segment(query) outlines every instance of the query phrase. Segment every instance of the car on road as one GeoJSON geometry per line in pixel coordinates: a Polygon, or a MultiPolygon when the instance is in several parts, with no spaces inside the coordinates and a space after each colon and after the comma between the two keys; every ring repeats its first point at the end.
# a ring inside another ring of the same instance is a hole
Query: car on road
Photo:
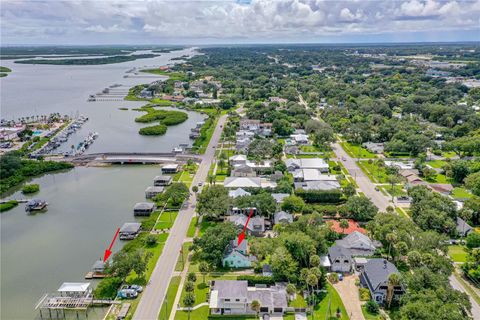
{"type": "Polygon", "coordinates": [[[199,183],[198,184],[199,187],[203,186],[203,182],[201,182],[199,183]]]}
{"type": "Polygon", "coordinates": [[[347,159],[344,157],[342,157],[342,161],[346,161],[347,159]]]}
{"type": "Polygon", "coordinates": [[[376,192],[377,191],[379,191],[381,190],[377,187],[375,187],[376,192]]]}

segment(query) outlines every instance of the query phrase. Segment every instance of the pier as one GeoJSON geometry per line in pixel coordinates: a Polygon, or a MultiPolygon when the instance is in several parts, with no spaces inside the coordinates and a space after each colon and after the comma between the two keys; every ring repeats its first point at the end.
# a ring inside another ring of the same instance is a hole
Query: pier
{"type": "Polygon", "coordinates": [[[122,164],[156,164],[178,162],[184,163],[190,159],[198,162],[201,161],[201,157],[196,155],[188,154],[176,154],[172,152],[168,153],[119,153],[112,152],[110,153],[102,153],[88,154],[69,158],[68,160],[74,163],[82,164],[83,163],[90,163],[94,162],[99,163],[122,164]]]}

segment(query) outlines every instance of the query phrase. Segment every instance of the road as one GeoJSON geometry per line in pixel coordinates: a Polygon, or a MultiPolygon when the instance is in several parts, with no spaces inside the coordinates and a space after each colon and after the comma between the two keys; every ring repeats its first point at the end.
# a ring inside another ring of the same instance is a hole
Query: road
{"type": "Polygon", "coordinates": [[[342,300],[350,320],[365,320],[361,307],[362,305],[359,296],[358,288],[355,283],[358,279],[358,275],[349,275],[344,277],[343,281],[340,281],[332,285],[337,291],[342,300]]]}
{"type": "Polygon", "coordinates": [[[469,297],[470,301],[472,305],[471,314],[474,320],[475,319],[480,319],[480,306],[471,296],[466,290],[461,282],[456,278],[454,274],[453,274],[449,277],[449,281],[452,287],[453,288],[459,291],[466,293],[469,297]]]}
{"type": "MultiPolygon", "coordinates": [[[[156,265],[150,278],[149,285],[147,285],[136,310],[133,319],[142,320],[152,320],[157,319],[172,275],[188,228],[191,220],[195,213],[196,195],[192,192],[186,208],[180,211],[174,224],[170,231],[162,253],[158,260],[156,265]]],[[[214,159],[215,151],[213,147],[217,145],[220,139],[223,125],[224,125],[228,116],[225,115],[220,117],[209,144],[200,164],[191,186],[198,185],[199,182],[206,181],[210,165],[214,159]]]]}
{"type": "Polygon", "coordinates": [[[334,143],[332,146],[334,152],[339,161],[341,161],[350,174],[355,180],[360,189],[366,197],[370,198],[373,203],[378,207],[380,211],[385,212],[388,205],[390,205],[389,198],[384,195],[379,191],[375,191],[375,185],[363,172],[358,166],[354,159],[346,153],[343,149],[338,143],[334,143]]]}

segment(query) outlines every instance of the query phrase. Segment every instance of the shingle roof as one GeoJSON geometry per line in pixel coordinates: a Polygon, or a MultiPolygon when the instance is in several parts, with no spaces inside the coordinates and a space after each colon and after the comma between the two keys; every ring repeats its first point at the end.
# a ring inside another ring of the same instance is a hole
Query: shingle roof
{"type": "Polygon", "coordinates": [[[354,231],[341,240],[337,240],[336,243],[337,245],[342,246],[349,249],[372,250],[374,251],[376,248],[372,240],[367,236],[363,234],[358,231],[354,231]]]}
{"type": "Polygon", "coordinates": [[[289,195],[290,197],[290,194],[284,193],[272,193],[271,195],[275,200],[278,203],[282,202],[284,198],[288,197],[289,195]]]}
{"type": "Polygon", "coordinates": [[[337,259],[335,258],[344,257],[351,258],[351,253],[349,249],[336,245],[328,248],[328,254],[330,258],[333,261],[337,259]]]}
{"type": "Polygon", "coordinates": [[[248,196],[252,194],[248,192],[241,188],[237,188],[237,189],[229,191],[229,197],[236,198],[242,196],[248,196]]]}
{"type": "Polygon", "coordinates": [[[371,259],[365,264],[363,273],[364,277],[372,291],[376,290],[380,284],[387,282],[390,274],[394,273],[398,273],[397,268],[390,262],[384,259],[380,258],[371,259]]]}
{"type": "Polygon", "coordinates": [[[146,202],[143,202],[135,204],[134,209],[135,210],[150,210],[154,208],[154,203],[146,202]]]}
{"type": "Polygon", "coordinates": [[[314,190],[330,190],[339,189],[340,185],[338,181],[308,181],[304,182],[298,182],[294,183],[295,187],[295,189],[314,190]]]}
{"type": "Polygon", "coordinates": [[[139,231],[141,227],[141,223],[124,223],[119,232],[119,233],[123,233],[127,232],[128,233],[137,232],[139,231]]]}
{"type": "Polygon", "coordinates": [[[258,188],[261,187],[261,178],[257,177],[227,177],[224,182],[224,186],[228,188],[235,188],[250,187],[254,187],[258,188]]]}
{"type": "Polygon", "coordinates": [[[248,283],[247,281],[227,280],[215,280],[214,284],[213,289],[218,291],[218,298],[222,299],[225,298],[247,298],[247,293],[248,283]]]}
{"type": "Polygon", "coordinates": [[[461,218],[459,217],[457,217],[456,222],[456,229],[458,233],[463,234],[467,234],[473,230],[473,228],[461,218]]]}
{"type": "Polygon", "coordinates": [[[281,211],[274,214],[274,220],[275,224],[281,223],[279,222],[282,220],[286,220],[290,223],[293,222],[293,216],[290,214],[284,211],[281,211]]]}

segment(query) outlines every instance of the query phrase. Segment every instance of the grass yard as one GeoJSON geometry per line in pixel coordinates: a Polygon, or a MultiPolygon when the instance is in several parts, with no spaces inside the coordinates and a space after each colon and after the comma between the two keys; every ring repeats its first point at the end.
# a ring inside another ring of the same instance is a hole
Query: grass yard
{"type": "Polygon", "coordinates": [[[341,317],[338,319],[348,320],[349,317],[341,299],[338,293],[331,284],[327,283],[327,293],[320,303],[315,306],[314,310],[314,314],[316,319],[327,319],[327,315],[332,316],[330,317],[335,317],[337,308],[340,308],[341,312],[341,317]]]}
{"type": "Polygon", "coordinates": [[[380,320],[382,319],[380,315],[378,314],[372,314],[366,310],[366,308],[364,304],[361,308],[362,308],[362,312],[365,318],[365,320],[380,320]]]}
{"type": "Polygon", "coordinates": [[[438,168],[436,169],[443,168],[447,163],[447,162],[443,160],[433,160],[431,161],[427,161],[426,164],[431,166],[433,168],[438,168]]]}
{"type": "Polygon", "coordinates": [[[392,190],[392,188],[391,185],[383,185],[379,188],[382,190],[383,190],[391,196],[402,196],[407,194],[407,192],[403,190],[403,185],[394,185],[392,190]]]}
{"type": "Polygon", "coordinates": [[[372,182],[384,183],[388,183],[387,180],[387,174],[385,170],[385,168],[379,168],[377,164],[375,162],[369,163],[369,161],[359,161],[358,163],[363,172],[367,175],[372,182]]]}
{"type": "Polygon", "coordinates": [[[450,152],[443,152],[442,155],[443,157],[448,158],[449,158],[449,159],[454,157],[458,155],[454,152],[452,151],[450,152]]]}
{"type": "Polygon", "coordinates": [[[450,245],[448,248],[448,254],[452,259],[455,262],[466,262],[467,260],[468,253],[466,252],[464,247],[460,245],[450,245]]]}
{"type": "Polygon", "coordinates": [[[182,247],[182,254],[181,256],[180,254],[175,267],[175,271],[183,271],[184,267],[188,257],[189,251],[190,253],[189,249],[192,245],[192,242],[185,242],[182,247]]]}
{"type": "Polygon", "coordinates": [[[459,187],[455,187],[452,192],[452,197],[458,199],[467,199],[473,197],[473,196],[467,189],[459,187]]]}
{"type": "MultiPolygon", "coordinates": [[[[190,320],[201,320],[208,319],[209,313],[209,307],[207,306],[203,306],[195,310],[192,310],[190,314],[190,320]]],[[[175,320],[187,320],[188,318],[188,312],[186,311],[177,311],[175,315],[175,320]]]]}
{"type": "Polygon", "coordinates": [[[155,227],[155,229],[160,230],[166,229],[170,229],[173,225],[178,214],[178,211],[164,211],[161,215],[155,227]]]}
{"type": "Polygon", "coordinates": [[[216,224],[215,222],[207,221],[202,221],[200,224],[200,226],[198,236],[204,235],[202,234],[210,227],[214,226],[216,224]]]}
{"type": "Polygon", "coordinates": [[[305,300],[301,294],[297,293],[295,299],[295,300],[290,301],[288,305],[289,307],[300,308],[306,308],[307,306],[307,304],[305,300]]]}
{"type": "MultiPolygon", "coordinates": [[[[206,302],[209,289],[208,284],[210,280],[236,280],[238,276],[232,275],[224,274],[217,276],[205,275],[205,284],[203,281],[203,277],[201,274],[197,274],[197,279],[195,283],[195,287],[194,291],[195,295],[195,306],[201,303],[206,302]]],[[[182,288],[182,292],[180,301],[180,305],[183,306],[183,299],[186,293],[185,288],[182,288]]]]}
{"type": "Polygon", "coordinates": [[[196,227],[198,219],[197,217],[193,217],[190,223],[189,227],[187,231],[187,237],[191,238],[195,236],[196,227]]]}
{"type": "Polygon", "coordinates": [[[409,214],[402,208],[398,207],[395,207],[395,210],[398,214],[403,216],[407,218],[410,218],[409,214]]]}
{"type": "Polygon", "coordinates": [[[356,158],[377,158],[376,154],[370,152],[364,148],[359,145],[349,143],[344,141],[339,144],[343,147],[343,148],[351,157],[356,158]]]}
{"type": "Polygon", "coordinates": [[[178,180],[178,182],[182,182],[186,184],[189,188],[192,183],[194,175],[195,174],[192,174],[187,171],[182,171],[182,172],[178,180]]]}
{"type": "Polygon", "coordinates": [[[444,174],[437,174],[435,179],[431,180],[429,180],[429,182],[443,184],[447,184],[452,182],[452,180],[451,178],[447,178],[444,174]]]}
{"type": "Polygon", "coordinates": [[[175,276],[171,278],[167,291],[165,299],[162,305],[162,307],[158,316],[158,320],[165,320],[169,318],[169,315],[172,309],[176,294],[177,293],[181,278],[180,276],[175,276]]]}

